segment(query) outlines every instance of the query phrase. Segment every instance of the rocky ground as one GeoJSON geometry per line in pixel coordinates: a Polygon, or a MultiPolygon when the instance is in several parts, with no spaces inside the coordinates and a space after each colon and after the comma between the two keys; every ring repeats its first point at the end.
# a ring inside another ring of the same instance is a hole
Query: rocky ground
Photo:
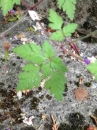
{"type": "MultiPolygon", "coordinates": [[[[27,31],[28,28],[32,26],[33,23],[29,17],[30,16],[26,16],[24,20],[8,33],[5,38],[0,39],[0,95],[0,129],[3,130],[52,130],[52,127],[54,123],[54,118],[57,123],[59,127],[58,130],[87,130],[87,127],[90,125],[94,126],[96,130],[97,125],[97,82],[94,80],[92,75],[88,72],[86,68],[86,64],[75,59],[74,59],[70,56],[68,56],[64,55],[63,60],[66,65],[69,71],[65,74],[67,78],[67,84],[64,85],[65,90],[62,102],[58,102],[45,88],[41,89],[39,86],[39,89],[33,89],[33,91],[30,91],[27,95],[23,94],[22,100],[21,98],[20,101],[16,95],[16,91],[15,91],[18,81],[18,75],[21,71],[21,67],[27,63],[22,59],[13,53],[12,50],[14,47],[18,46],[23,43],[20,39],[15,40],[14,36],[20,36],[20,34],[23,34],[28,40],[29,41],[33,41],[36,43],[41,45],[45,39],[49,39],[45,36],[45,34],[42,35],[38,33],[36,34],[35,32],[27,31]],[[5,65],[4,59],[4,49],[3,45],[6,40],[11,43],[11,46],[9,50],[9,55],[8,59],[5,65]],[[86,93],[80,95],[84,95],[87,97],[82,100],[78,99],[74,93],[74,90],[78,88],[79,86],[83,89],[84,89],[86,93]],[[30,118],[33,124],[34,125],[29,125],[30,123],[30,118]],[[93,120],[95,116],[96,122],[94,121],[93,120]],[[25,123],[24,120],[23,115],[24,117],[25,115],[25,123]],[[5,71],[5,66],[6,64],[6,69],[5,71]],[[82,81],[81,83],[79,82],[82,81]]],[[[97,45],[96,38],[89,38],[85,41],[77,41],[77,45],[81,53],[83,58],[90,57],[95,56],[93,57],[97,57],[97,45]]],[[[9,22],[5,24],[0,24],[0,33],[11,27],[16,22],[9,22]]],[[[2,14],[0,14],[0,20],[3,20],[2,14]]],[[[94,24],[94,28],[92,28],[92,30],[97,27],[97,24],[94,24]]],[[[84,35],[83,32],[80,32],[79,35],[84,35]]],[[[86,29],[85,27],[83,26],[84,30],[86,29]]]]}

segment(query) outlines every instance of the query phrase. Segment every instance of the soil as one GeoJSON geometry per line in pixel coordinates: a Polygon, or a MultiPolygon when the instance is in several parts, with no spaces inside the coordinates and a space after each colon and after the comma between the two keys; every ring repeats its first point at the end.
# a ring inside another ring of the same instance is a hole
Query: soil
{"type": "MultiPolygon", "coordinates": [[[[57,130],[87,130],[87,127],[90,125],[94,126],[96,129],[97,125],[91,116],[91,115],[97,117],[97,81],[94,80],[92,75],[88,72],[86,68],[86,64],[76,59],[74,59],[70,56],[64,55],[63,60],[68,69],[68,71],[65,75],[67,78],[67,82],[64,86],[65,89],[63,99],[61,102],[58,101],[44,88],[39,87],[38,89],[34,89],[32,90],[27,94],[23,94],[23,98],[19,100],[16,94],[15,90],[17,86],[18,82],[18,75],[21,71],[22,65],[23,67],[26,63],[25,61],[13,53],[12,49],[17,46],[18,46],[22,43],[20,39],[15,40],[13,36],[22,34],[27,38],[29,42],[34,42],[40,45],[41,45],[46,38],[48,40],[44,33],[42,36],[40,33],[30,32],[32,31],[27,31],[28,28],[32,26],[33,22],[29,17],[30,16],[26,16],[24,20],[20,24],[10,31],[8,33],[4,38],[0,39],[0,95],[0,129],[3,130],[52,130],[53,121],[52,120],[51,115],[53,115],[59,127],[59,129],[57,130]],[[88,94],[88,96],[83,100],[77,100],[75,95],[74,94],[74,90],[78,88],[79,86],[86,90],[88,94]],[[6,41],[10,42],[11,46],[9,50],[9,55],[7,61],[5,65],[4,58],[4,44],[6,41]],[[34,115],[34,119],[32,119],[33,125],[33,126],[28,125],[24,123],[23,122],[23,113],[28,118],[34,115]],[[82,81],[81,86],[79,83],[80,78],[82,81]]],[[[94,56],[97,57],[97,41],[95,37],[90,37],[92,38],[89,38],[85,41],[80,41],[80,40],[76,43],[81,53],[83,58],[90,57],[94,56]]],[[[85,16],[84,22],[80,25],[80,29],[83,29],[88,32],[87,30],[93,31],[97,29],[97,21],[96,12],[95,14],[96,7],[94,10],[94,4],[90,2],[92,10],[89,16],[85,16]],[[92,23],[87,19],[91,19],[92,23]],[[93,17],[92,16],[93,13],[95,13],[93,17]],[[88,24],[90,26],[85,26],[88,24]]],[[[11,27],[16,23],[14,22],[9,22],[5,24],[0,24],[0,33],[11,27]]],[[[3,17],[1,12],[0,15],[0,21],[3,21],[3,17]]],[[[80,36],[85,35],[81,30],[80,32],[78,32],[80,36]]],[[[97,5],[95,1],[95,7],[97,5]]]]}

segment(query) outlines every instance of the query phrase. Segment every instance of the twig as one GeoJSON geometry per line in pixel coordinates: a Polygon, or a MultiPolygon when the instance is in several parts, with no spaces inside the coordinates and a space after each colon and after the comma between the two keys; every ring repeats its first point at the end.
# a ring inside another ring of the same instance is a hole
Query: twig
{"type": "Polygon", "coordinates": [[[82,58],[78,55],[77,54],[73,54],[70,50],[64,49],[63,48],[63,53],[66,53],[74,57],[75,58],[81,60],[79,61],[84,61],[83,58],[82,58]]]}
{"type": "Polygon", "coordinates": [[[30,10],[32,10],[36,8],[43,0],[41,0],[32,7],[30,7],[30,10]]]}
{"type": "Polygon", "coordinates": [[[97,33],[97,30],[96,30],[92,32],[83,37],[77,38],[77,39],[72,42],[74,42],[85,39],[91,36],[92,36],[92,35],[97,33]]]}
{"type": "Polygon", "coordinates": [[[30,5],[23,0],[21,0],[22,4],[25,5],[29,10],[31,8],[30,5]]]}
{"type": "Polygon", "coordinates": [[[94,120],[94,121],[97,127],[97,117],[96,117],[92,115],[89,116],[94,120]]]}
{"type": "Polygon", "coordinates": [[[58,126],[56,121],[53,115],[51,113],[51,118],[53,122],[52,130],[58,130],[58,126]]]}
{"type": "MultiPolygon", "coordinates": [[[[14,28],[21,22],[24,20],[25,20],[25,15],[26,17],[27,13],[18,21],[11,27],[7,29],[7,30],[0,34],[0,38],[3,38],[5,34],[6,34],[14,28]]],[[[25,10],[24,14],[26,12],[25,10]]]]}

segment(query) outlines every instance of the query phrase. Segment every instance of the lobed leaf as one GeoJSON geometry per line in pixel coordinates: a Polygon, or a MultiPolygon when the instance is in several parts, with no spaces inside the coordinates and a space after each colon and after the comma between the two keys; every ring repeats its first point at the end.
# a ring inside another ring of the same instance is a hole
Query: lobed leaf
{"type": "Polygon", "coordinates": [[[50,9],[48,20],[52,23],[49,24],[49,28],[50,27],[55,30],[60,29],[61,29],[62,23],[63,25],[63,20],[54,10],[50,9]]]}
{"type": "Polygon", "coordinates": [[[17,86],[17,91],[21,91],[29,89],[32,89],[32,87],[38,87],[40,85],[42,78],[47,79],[49,79],[46,82],[46,89],[50,89],[50,93],[53,94],[54,94],[55,98],[59,99],[57,100],[62,100],[64,89],[64,84],[66,81],[66,79],[64,75],[64,72],[68,71],[67,70],[66,66],[63,63],[61,58],[57,57],[55,57],[55,52],[52,47],[49,43],[50,42],[45,41],[43,44],[42,48],[38,45],[30,43],[31,44],[20,45],[20,46],[13,49],[14,52],[18,54],[18,55],[26,60],[28,60],[33,62],[35,63],[30,63],[24,66],[22,69],[23,72],[20,73],[18,77],[19,78],[19,82],[17,86]],[[40,73],[42,73],[42,76],[40,76],[40,73]],[[36,63],[40,63],[41,64],[36,64],[36,63]]]}
{"type": "Polygon", "coordinates": [[[76,0],[57,0],[58,5],[60,9],[63,8],[63,11],[66,11],[66,13],[70,19],[71,20],[73,20],[75,12],[75,8],[76,0]]]}
{"type": "Polygon", "coordinates": [[[77,24],[73,23],[72,23],[70,24],[69,24],[63,27],[63,31],[65,36],[71,36],[72,33],[74,33],[77,27],[77,24]]]}

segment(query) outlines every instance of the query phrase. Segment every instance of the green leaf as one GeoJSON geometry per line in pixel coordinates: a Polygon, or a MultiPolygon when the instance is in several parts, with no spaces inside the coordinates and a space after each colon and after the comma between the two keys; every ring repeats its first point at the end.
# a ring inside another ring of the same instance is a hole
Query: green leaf
{"type": "Polygon", "coordinates": [[[52,40],[61,41],[65,38],[64,37],[61,30],[59,30],[51,34],[50,39],[52,40]]]}
{"type": "Polygon", "coordinates": [[[1,0],[1,4],[0,2],[1,6],[1,8],[3,12],[4,17],[8,12],[9,11],[13,8],[13,4],[12,0],[10,0],[10,3],[9,0],[1,0]]]}
{"type": "Polygon", "coordinates": [[[51,69],[50,63],[46,64],[43,64],[41,68],[42,70],[43,77],[46,78],[50,76],[53,72],[52,67],[51,69]]]}
{"type": "Polygon", "coordinates": [[[48,18],[51,23],[50,22],[49,27],[51,27],[53,29],[58,30],[56,29],[61,29],[62,23],[63,25],[63,20],[62,19],[54,10],[50,9],[49,18],[48,18]]]}
{"type": "Polygon", "coordinates": [[[63,26],[63,31],[65,36],[71,36],[72,33],[74,33],[77,27],[77,24],[73,23],[69,24],[64,27],[63,26]]]}
{"type": "Polygon", "coordinates": [[[39,64],[44,63],[42,62],[46,59],[45,58],[42,53],[41,48],[40,46],[32,43],[28,43],[30,44],[21,45],[13,49],[13,51],[21,57],[25,59],[26,60],[31,61],[37,64],[39,64]]]}
{"type": "Polygon", "coordinates": [[[20,4],[20,0],[0,0],[0,5],[2,12],[3,10],[3,15],[5,16],[8,12],[9,10],[10,12],[11,8],[12,10],[15,3],[17,4],[20,4]]]}
{"type": "Polygon", "coordinates": [[[97,80],[97,61],[96,59],[95,63],[92,63],[88,65],[87,66],[86,68],[94,75],[96,80],[97,80]]]}
{"type": "Polygon", "coordinates": [[[65,85],[64,85],[66,82],[66,77],[65,79],[64,74],[58,72],[54,72],[56,73],[53,73],[49,80],[46,81],[45,85],[46,89],[50,89],[50,93],[53,94],[54,94],[54,96],[57,100],[61,101],[63,96],[64,88],[65,90],[65,85]]]}
{"type": "Polygon", "coordinates": [[[53,48],[48,41],[44,41],[43,45],[42,46],[42,47],[44,51],[44,55],[49,58],[53,57],[55,54],[56,53],[53,48]]]}
{"type": "Polygon", "coordinates": [[[63,62],[61,58],[57,57],[56,57],[52,59],[50,63],[51,68],[57,71],[62,72],[62,73],[67,72],[67,69],[63,62]]]}
{"type": "Polygon", "coordinates": [[[18,77],[19,78],[19,82],[17,86],[17,91],[21,91],[29,89],[32,89],[34,87],[38,87],[40,85],[41,79],[40,75],[39,74],[40,67],[38,66],[36,66],[32,64],[26,64],[28,65],[24,66],[22,70],[24,71],[20,73],[18,77]]]}
{"type": "Polygon", "coordinates": [[[58,5],[60,9],[63,8],[63,11],[66,11],[66,13],[70,19],[71,20],[73,20],[75,12],[75,8],[76,0],[57,0],[58,5]]]}

